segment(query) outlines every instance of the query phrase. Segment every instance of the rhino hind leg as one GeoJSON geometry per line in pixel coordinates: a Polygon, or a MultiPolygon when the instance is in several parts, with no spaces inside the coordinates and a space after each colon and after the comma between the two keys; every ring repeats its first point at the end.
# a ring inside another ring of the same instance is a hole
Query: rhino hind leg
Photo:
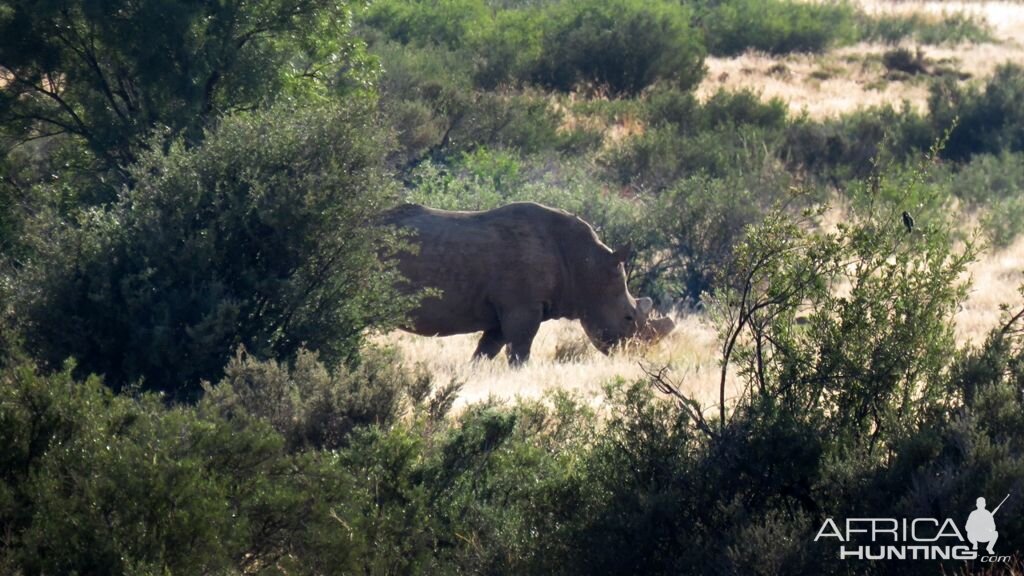
{"type": "Polygon", "coordinates": [[[501,329],[502,333],[508,342],[508,358],[510,366],[518,366],[528,361],[533,340],[539,328],[542,318],[542,309],[539,305],[536,309],[522,308],[510,310],[500,315],[501,329]]]}
{"type": "Polygon", "coordinates": [[[474,360],[482,358],[493,359],[502,349],[505,345],[506,341],[500,328],[496,328],[485,331],[480,339],[476,350],[473,355],[474,360]]]}

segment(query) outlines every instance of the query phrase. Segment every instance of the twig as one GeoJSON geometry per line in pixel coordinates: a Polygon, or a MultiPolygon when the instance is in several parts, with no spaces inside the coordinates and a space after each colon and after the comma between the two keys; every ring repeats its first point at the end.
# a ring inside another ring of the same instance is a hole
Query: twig
{"type": "Polygon", "coordinates": [[[710,438],[716,438],[716,434],[704,417],[699,403],[681,392],[676,384],[670,381],[666,375],[669,370],[669,366],[664,366],[655,371],[645,366],[639,363],[641,369],[655,387],[661,392],[675,397],[681,408],[687,413],[698,429],[705,433],[710,438]]]}

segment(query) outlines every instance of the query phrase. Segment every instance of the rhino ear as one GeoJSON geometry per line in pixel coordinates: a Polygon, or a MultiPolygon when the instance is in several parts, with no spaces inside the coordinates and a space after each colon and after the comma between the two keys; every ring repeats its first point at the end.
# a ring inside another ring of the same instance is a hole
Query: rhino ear
{"type": "Polygon", "coordinates": [[[653,303],[651,299],[647,297],[642,297],[637,300],[637,308],[641,315],[646,316],[651,310],[653,306],[653,303]]]}
{"type": "Polygon", "coordinates": [[[617,263],[624,263],[630,259],[633,252],[631,244],[627,244],[614,251],[612,255],[617,263]]]}

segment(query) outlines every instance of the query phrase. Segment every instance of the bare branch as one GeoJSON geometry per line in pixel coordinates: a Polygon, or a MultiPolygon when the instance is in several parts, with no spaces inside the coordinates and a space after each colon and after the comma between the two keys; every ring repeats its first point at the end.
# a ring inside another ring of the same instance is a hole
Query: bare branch
{"type": "Polygon", "coordinates": [[[678,386],[667,377],[669,366],[663,366],[655,371],[639,362],[641,369],[648,378],[651,384],[661,392],[673,396],[677,401],[679,405],[694,423],[697,428],[710,438],[715,438],[716,434],[704,417],[700,404],[695,400],[687,396],[680,391],[678,386]]]}

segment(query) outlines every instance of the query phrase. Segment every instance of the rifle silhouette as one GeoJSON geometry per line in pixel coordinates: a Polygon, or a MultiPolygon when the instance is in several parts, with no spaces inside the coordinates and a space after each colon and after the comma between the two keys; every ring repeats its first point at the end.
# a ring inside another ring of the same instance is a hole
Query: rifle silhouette
{"type": "Polygon", "coordinates": [[[998,510],[1009,497],[1011,495],[1008,493],[995,509],[993,509],[991,513],[994,517],[995,514],[998,510]]]}

